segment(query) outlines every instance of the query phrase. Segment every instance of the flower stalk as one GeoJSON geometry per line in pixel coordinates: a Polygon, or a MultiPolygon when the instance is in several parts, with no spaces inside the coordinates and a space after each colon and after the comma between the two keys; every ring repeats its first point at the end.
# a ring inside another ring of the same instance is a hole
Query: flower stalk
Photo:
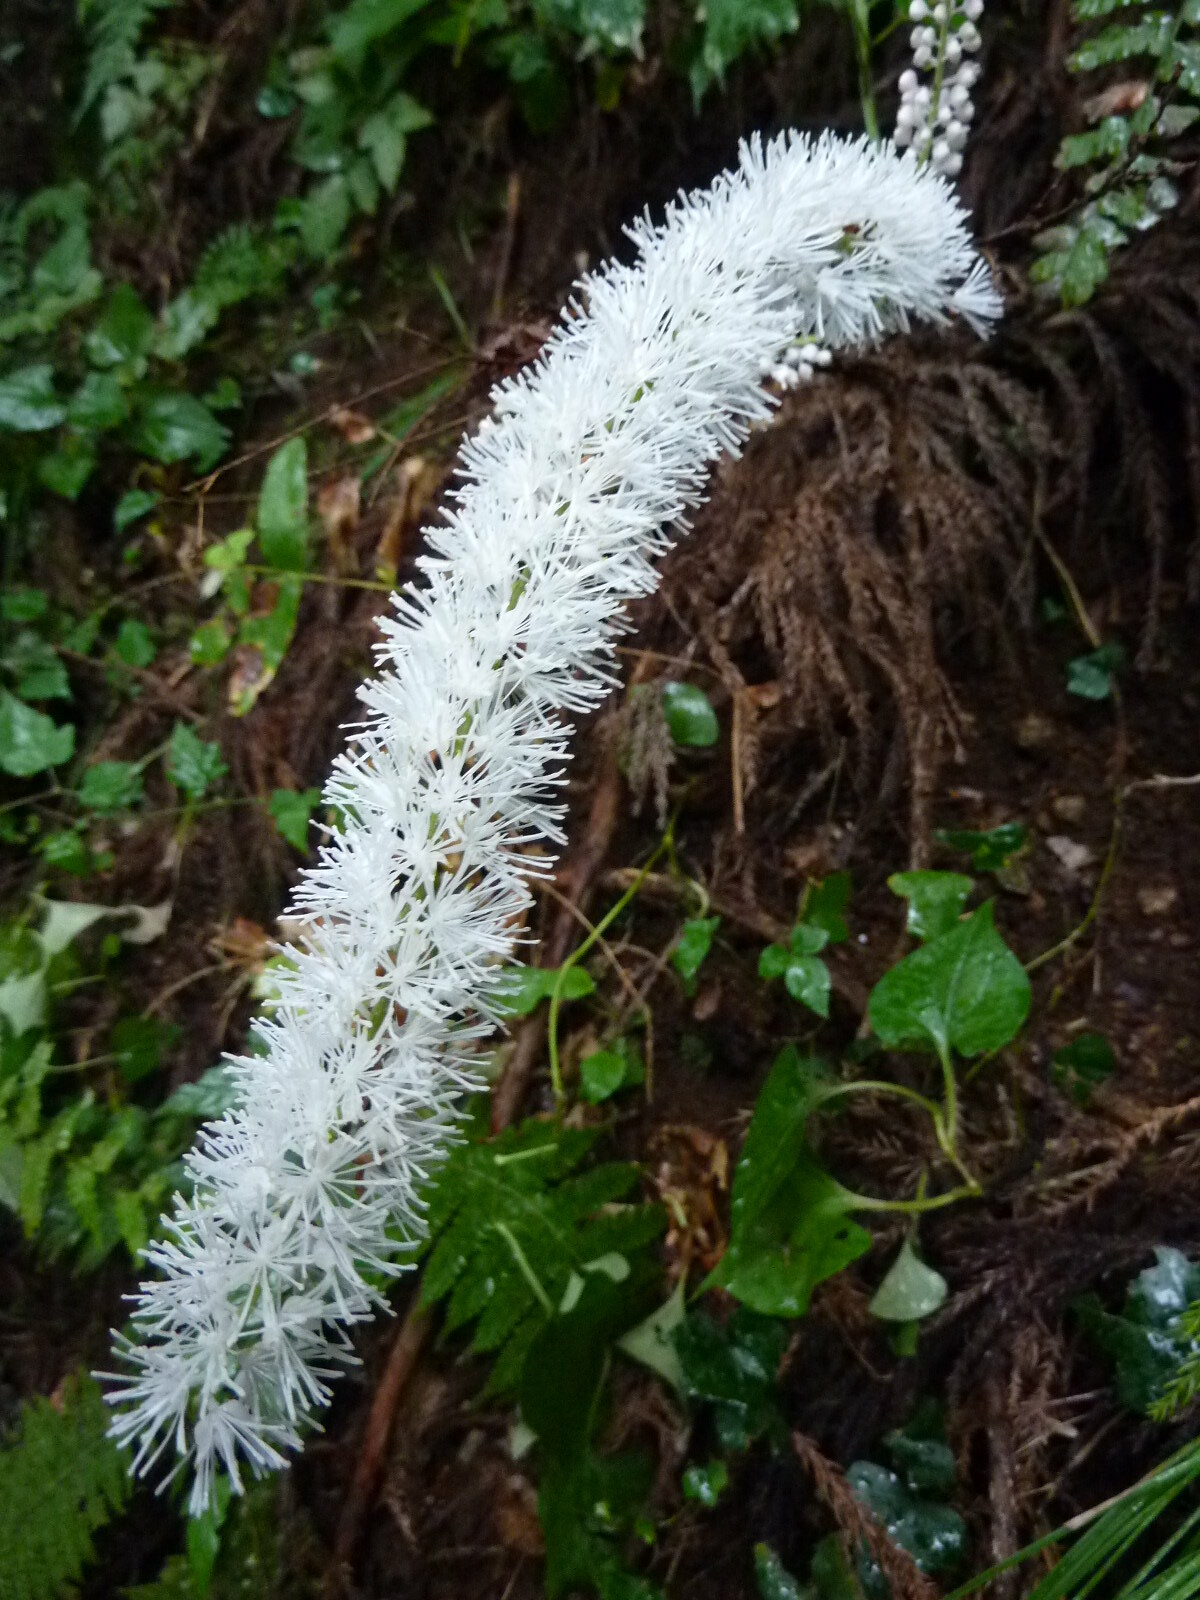
{"type": "Polygon", "coordinates": [[[770,418],[775,401],[763,381],[793,351],[864,346],[920,320],[987,331],[1002,307],[951,187],[911,151],[793,135],[743,146],[738,164],[705,191],[678,198],[659,227],[642,218],[629,231],[635,259],[607,265],[581,283],[538,361],[494,391],[495,411],[462,446],[458,485],[422,559],[420,583],[396,597],[358,724],[324,791],[340,822],[296,887],[290,912],[307,930],[279,972],[276,1004],[256,1025],[262,1052],[234,1059],[237,1106],[204,1128],[186,1161],[189,1183],[152,1246],[110,1387],[114,1436],[131,1446],[139,1473],[170,1460],[192,1471],[191,1510],[209,1505],[217,1470],[240,1489],[243,1469],[263,1474],[284,1466],[331,1398],[333,1380],[354,1358],[352,1330],[381,1310],[423,1227],[422,1190],[453,1138],[479,1046],[499,1025],[497,974],[512,955],[531,901],[528,878],[551,867],[544,846],[562,844],[562,784],[573,720],[595,709],[618,680],[614,658],[624,604],[656,587],[655,562],[700,499],[711,464],[770,418]]]}

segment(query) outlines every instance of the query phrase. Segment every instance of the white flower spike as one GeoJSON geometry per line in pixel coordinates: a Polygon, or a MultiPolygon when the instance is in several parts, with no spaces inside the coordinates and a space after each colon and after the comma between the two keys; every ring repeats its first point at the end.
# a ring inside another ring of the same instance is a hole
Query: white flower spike
{"type": "Polygon", "coordinates": [[[360,691],[367,712],[324,791],[345,821],[298,884],[292,910],[310,930],[280,978],[279,1003],[258,1026],[266,1054],[234,1060],[240,1104],[204,1129],[187,1160],[193,1193],[179,1198],[147,1260],[156,1273],[136,1293],[131,1336],[117,1338],[123,1373],[112,1380],[113,1435],[134,1448],[136,1470],[147,1473],[167,1454],[193,1469],[192,1511],[208,1505],[215,1471],[266,1473],[283,1465],[330,1396],[330,1380],[353,1359],[349,1330],[386,1305],[381,1290],[422,1232],[421,1187],[450,1142],[475,1040],[493,1030],[494,979],[531,901],[526,878],[547,860],[525,856],[526,846],[561,841],[559,790],[572,717],[596,707],[617,680],[613,650],[624,603],[655,588],[654,561],[698,501],[711,464],[772,412],[763,374],[821,364],[826,350],[872,342],[917,318],[942,324],[957,317],[983,335],[1002,307],[951,188],[909,150],[787,135],[743,146],[738,167],[703,192],[680,197],[657,229],[647,217],[629,230],[637,259],[608,265],[582,282],[538,361],[494,392],[495,411],[465,443],[446,523],[429,531],[422,585],[397,597],[375,676],[360,691]]]}
{"type": "Polygon", "coordinates": [[[974,110],[970,91],[978,80],[979,68],[969,57],[980,49],[982,39],[977,25],[983,11],[983,0],[938,0],[931,6],[924,0],[911,0],[907,15],[914,25],[910,37],[913,65],[902,73],[899,80],[901,99],[894,136],[897,146],[911,146],[922,161],[930,161],[937,172],[951,178],[959,176],[974,110]]]}

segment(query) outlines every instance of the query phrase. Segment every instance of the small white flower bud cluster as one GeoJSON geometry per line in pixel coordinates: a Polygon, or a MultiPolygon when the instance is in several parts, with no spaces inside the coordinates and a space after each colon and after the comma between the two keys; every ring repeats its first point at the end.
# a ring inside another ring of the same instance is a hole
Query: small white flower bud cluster
{"type": "Polygon", "coordinates": [[[914,26],[910,37],[914,64],[899,76],[901,99],[894,138],[897,145],[913,147],[922,160],[929,160],[935,170],[951,179],[959,174],[975,108],[970,94],[979,76],[979,66],[969,58],[979,50],[982,39],[977,25],[985,4],[981,0],[911,0],[907,13],[914,26]]]}
{"type": "Polygon", "coordinates": [[[768,364],[763,370],[781,389],[790,390],[812,380],[817,369],[826,369],[832,365],[833,357],[831,350],[815,342],[810,341],[789,346],[777,363],[768,364]]]}

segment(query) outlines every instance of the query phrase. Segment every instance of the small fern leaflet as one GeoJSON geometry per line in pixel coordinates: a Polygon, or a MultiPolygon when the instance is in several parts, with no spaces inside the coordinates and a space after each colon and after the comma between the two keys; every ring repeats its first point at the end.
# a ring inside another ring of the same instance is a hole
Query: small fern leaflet
{"type": "Polygon", "coordinates": [[[467,1143],[454,1151],[442,1169],[429,1200],[430,1226],[422,1298],[426,1306],[445,1301],[446,1332],[474,1323],[471,1348],[477,1352],[499,1352],[485,1392],[508,1392],[516,1386],[530,1341],[560,1303],[572,1276],[606,1257],[627,1256],[645,1246],[663,1230],[660,1208],[627,1201],[638,1180],[638,1167],[627,1163],[606,1163],[576,1174],[601,1129],[557,1129],[553,1123],[531,1120],[487,1143],[467,1143]]]}

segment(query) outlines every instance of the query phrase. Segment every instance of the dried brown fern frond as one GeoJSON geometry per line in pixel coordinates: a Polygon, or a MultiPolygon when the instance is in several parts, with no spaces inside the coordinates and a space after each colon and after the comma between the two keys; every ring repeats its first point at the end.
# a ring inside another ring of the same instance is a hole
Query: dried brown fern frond
{"type": "Polygon", "coordinates": [[[849,743],[859,791],[874,785],[898,746],[910,778],[914,848],[926,837],[932,788],[944,760],[961,754],[964,722],[940,665],[941,645],[962,630],[997,624],[1027,581],[1029,508],[1053,447],[1039,397],[986,362],[924,359],[902,354],[858,362],[787,401],[775,426],[752,439],[742,461],[725,472],[691,542],[667,564],[666,606],[686,631],[699,638],[745,714],[739,759],[743,789],[751,793],[768,744],[809,732],[828,755],[849,743]]]}

